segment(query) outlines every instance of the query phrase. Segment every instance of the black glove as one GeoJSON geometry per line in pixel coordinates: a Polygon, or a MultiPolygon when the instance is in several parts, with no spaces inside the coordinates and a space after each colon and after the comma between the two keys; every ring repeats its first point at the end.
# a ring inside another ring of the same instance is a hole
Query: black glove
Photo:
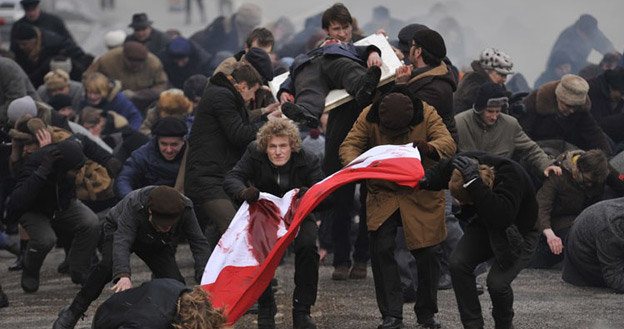
{"type": "Polygon", "coordinates": [[[309,189],[308,187],[300,187],[298,192],[297,194],[297,198],[301,199],[309,189]]]}
{"type": "Polygon", "coordinates": [[[457,156],[452,163],[453,167],[459,170],[463,177],[465,183],[469,182],[479,177],[478,164],[472,161],[469,157],[463,156],[457,156]]]}
{"type": "Polygon", "coordinates": [[[430,158],[431,159],[435,160],[439,160],[439,155],[435,148],[435,147],[432,146],[427,142],[423,140],[418,140],[413,142],[413,147],[417,147],[421,154],[430,158]]]}
{"type": "Polygon", "coordinates": [[[62,158],[62,154],[58,148],[54,147],[54,148],[50,149],[44,157],[41,163],[41,166],[45,168],[49,171],[52,171],[54,165],[58,160],[62,158]]]}
{"type": "Polygon", "coordinates": [[[509,104],[513,104],[517,102],[521,102],[525,97],[529,95],[529,93],[527,92],[519,92],[511,95],[508,100],[509,104]]]}
{"type": "Polygon", "coordinates": [[[252,203],[258,200],[260,191],[255,187],[251,186],[240,191],[239,194],[239,198],[249,203],[252,203]]]}
{"type": "Polygon", "coordinates": [[[419,186],[417,186],[419,190],[428,190],[430,187],[429,180],[426,176],[419,180],[418,185],[419,186]]]}

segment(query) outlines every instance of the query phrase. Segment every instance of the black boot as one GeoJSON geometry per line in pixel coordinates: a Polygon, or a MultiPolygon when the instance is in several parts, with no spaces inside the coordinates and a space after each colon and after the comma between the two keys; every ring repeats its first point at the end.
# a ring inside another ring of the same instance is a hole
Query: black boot
{"type": "Polygon", "coordinates": [[[275,317],[277,310],[275,298],[270,284],[258,300],[258,329],[275,329],[275,317]]]}
{"type": "Polygon", "coordinates": [[[33,293],[37,291],[39,287],[39,281],[40,269],[42,265],[47,253],[39,251],[33,250],[28,250],[25,256],[24,261],[24,267],[22,271],[21,281],[21,285],[23,289],[26,293],[33,293]]]}
{"type": "Polygon", "coordinates": [[[293,329],[316,329],[316,326],[310,315],[310,306],[301,304],[294,301],[293,312],[293,329]]]}
{"type": "Polygon", "coordinates": [[[0,308],[8,307],[9,303],[7,295],[3,292],[1,285],[0,288],[0,308]]]}
{"type": "Polygon", "coordinates": [[[78,314],[71,310],[71,306],[66,306],[61,309],[58,315],[58,317],[54,323],[52,329],[71,329],[75,327],[78,321],[84,314],[78,314]]]}
{"type": "Polygon", "coordinates": [[[9,272],[10,271],[18,271],[23,269],[23,265],[25,253],[26,253],[27,249],[28,240],[20,240],[20,249],[21,251],[17,258],[15,262],[8,267],[9,272]]]}
{"type": "Polygon", "coordinates": [[[289,102],[285,102],[287,103],[282,104],[281,109],[284,115],[290,119],[300,124],[306,125],[311,128],[318,128],[319,120],[304,110],[296,104],[289,102]]]}
{"type": "Polygon", "coordinates": [[[354,97],[357,104],[360,109],[366,106],[371,103],[374,95],[381,76],[381,69],[377,66],[371,66],[366,73],[362,78],[360,85],[354,97]]]}

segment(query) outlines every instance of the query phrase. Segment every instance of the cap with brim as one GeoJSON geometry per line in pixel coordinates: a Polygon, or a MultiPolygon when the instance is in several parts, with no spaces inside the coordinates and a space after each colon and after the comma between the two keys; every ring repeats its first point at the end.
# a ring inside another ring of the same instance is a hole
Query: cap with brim
{"type": "Polygon", "coordinates": [[[131,24],[127,25],[130,27],[136,30],[141,30],[152,25],[153,21],[149,20],[146,14],[144,13],[139,13],[133,15],[131,24]]]}
{"type": "Polygon", "coordinates": [[[151,190],[148,195],[146,206],[150,211],[154,222],[158,224],[173,224],[179,219],[185,208],[184,200],[181,194],[173,188],[169,186],[161,185],[151,190]]]}
{"type": "Polygon", "coordinates": [[[421,30],[430,29],[426,26],[421,24],[409,24],[401,29],[398,35],[398,43],[397,48],[404,53],[408,53],[411,47],[413,37],[416,32],[421,30]]]}

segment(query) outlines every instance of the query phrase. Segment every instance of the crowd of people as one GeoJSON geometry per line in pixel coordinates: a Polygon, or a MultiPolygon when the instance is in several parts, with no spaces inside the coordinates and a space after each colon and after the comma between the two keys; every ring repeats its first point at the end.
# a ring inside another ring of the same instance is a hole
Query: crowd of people
{"type": "MultiPolygon", "coordinates": [[[[281,196],[296,187],[300,198],[311,186],[344,167],[362,153],[378,145],[411,145],[420,152],[425,174],[415,189],[376,179],[351,183],[336,190],[303,222],[293,244],[295,267],[292,313],[293,328],[317,328],[310,312],[317,298],[319,262],[332,252],[333,280],[359,280],[367,277],[370,262],[382,329],[403,329],[403,303],[413,303],[418,325],[423,328],[445,328],[438,318],[437,292],[441,289],[454,289],[463,328],[483,328],[484,322],[478,295],[485,291],[475,276],[485,273],[496,328],[513,328],[513,281],[523,268],[561,269],[563,280],[574,285],[605,287],[624,294],[624,173],[609,161],[624,157],[624,71],[622,55],[599,29],[597,20],[586,13],[561,33],[533,89],[514,68],[513,56],[492,46],[475,55],[469,69],[456,68],[442,33],[417,22],[410,25],[391,18],[385,6],[375,8],[374,21],[364,26],[364,32],[385,34],[403,65],[397,69],[392,82],[380,87],[382,58],[380,47],[353,44],[364,37],[349,9],[339,2],[307,20],[305,29],[297,34],[286,16],[262,28],[262,8],[250,3],[243,4],[230,16],[222,16],[187,38],[175,29],[159,31],[146,13],[133,13],[128,27],[133,31],[111,30],[103,40],[109,51],[96,57],[83,51],[60,18],[41,9],[39,0],[21,0],[25,15],[11,26],[10,48],[0,56],[0,216],[0,246],[17,255],[9,271],[21,271],[21,286],[25,293],[36,293],[46,282],[39,277],[42,264],[54,246],[64,248],[66,257],[57,270],[82,288],[60,312],[52,328],[73,328],[109,282],[116,293],[96,311],[93,328],[143,327],[220,328],[227,320],[201,288],[188,288],[175,260],[178,243],[188,243],[194,258],[195,283],[199,284],[209,256],[242,203],[257,203],[261,191],[281,196]],[[129,258],[133,252],[152,270],[152,281],[134,288],[129,258]],[[353,99],[327,112],[324,99],[332,89],[346,89],[353,99]],[[286,71],[290,77],[272,92],[267,83],[286,71]],[[598,65],[586,61],[592,49],[605,56],[598,65]],[[148,298],[162,317],[151,317],[148,298]],[[124,309],[130,306],[137,312],[128,317],[124,309]]],[[[258,329],[275,328],[276,302],[271,284],[258,300],[258,329]]],[[[9,300],[0,287],[0,307],[9,307],[9,300]]]]}

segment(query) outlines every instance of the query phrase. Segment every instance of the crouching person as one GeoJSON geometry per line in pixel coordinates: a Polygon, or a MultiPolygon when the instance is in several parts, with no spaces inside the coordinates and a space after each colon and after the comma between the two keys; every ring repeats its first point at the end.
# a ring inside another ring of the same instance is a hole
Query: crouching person
{"type": "Polygon", "coordinates": [[[443,160],[436,166],[426,170],[425,176],[419,184],[420,189],[437,190],[449,187],[451,194],[462,203],[460,218],[467,220],[468,224],[464,234],[451,255],[450,262],[450,271],[461,320],[464,328],[484,328],[484,322],[476,288],[474,270],[479,263],[495,258],[487,277],[487,286],[492,302],[492,313],[496,329],[513,328],[513,292],[511,283],[530,260],[536,247],[539,236],[537,229],[537,215],[538,207],[530,178],[521,166],[510,159],[479,152],[470,152],[459,155],[450,160],[443,160]]]}
{"type": "Polygon", "coordinates": [[[93,301],[97,299],[108,282],[112,279],[115,284],[111,289],[118,293],[132,287],[130,263],[130,256],[133,252],[146,263],[152,272],[154,278],[171,278],[185,283],[175,259],[176,246],[181,237],[185,237],[189,244],[195,263],[195,280],[199,283],[209,256],[211,252],[211,248],[199,228],[190,200],[171,187],[165,186],[148,186],[130,193],[109,211],[103,225],[102,259],[89,275],[87,281],[69,306],[62,309],[52,328],[74,328],[78,320],[93,301]]]}
{"type": "MultiPolygon", "coordinates": [[[[40,270],[46,256],[54,246],[58,236],[64,239],[73,237],[67,258],[71,276],[73,282],[83,284],[88,274],[91,258],[96,248],[100,230],[97,217],[92,211],[76,198],[76,176],[86,160],[81,144],[73,140],[67,140],[62,142],[49,144],[37,150],[28,156],[19,174],[16,185],[10,197],[9,207],[19,218],[20,223],[30,237],[25,255],[21,281],[22,289],[29,294],[38,291],[40,280],[40,270]]],[[[42,134],[40,129],[36,134],[42,134]]]]}
{"type": "MultiPolygon", "coordinates": [[[[260,191],[266,192],[279,197],[294,188],[299,188],[299,198],[303,195],[308,188],[323,179],[323,174],[320,168],[319,160],[315,155],[307,153],[302,149],[299,131],[294,123],[284,117],[269,122],[260,128],[256,141],[250,143],[242,157],[231,171],[225,176],[224,189],[235,201],[252,203],[258,200],[260,191]]],[[[294,242],[295,256],[295,289],[293,295],[293,329],[312,329],[316,327],[310,316],[310,308],[316,302],[319,264],[319,256],[316,244],[317,236],[317,227],[313,218],[310,216],[303,220],[294,242]]],[[[274,296],[270,285],[259,299],[258,328],[263,329],[275,328],[274,317],[277,311],[274,296]]]]}
{"type": "MultiPolygon", "coordinates": [[[[438,312],[437,303],[437,294],[440,271],[439,255],[441,251],[439,245],[446,237],[446,231],[444,215],[445,199],[443,191],[422,191],[400,186],[394,183],[380,180],[367,180],[367,186],[366,215],[370,241],[371,262],[378,307],[383,318],[383,322],[378,329],[397,329],[402,328],[403,299],[398,267],[394,256],[397,228],[402,225],[404,229],[407,247],[416,260],[418,275],[417,301],[414,307],[418,323],[424,328],[440,328],[441,324],[434,315],[438,312]]],[[[433,107],[412,96],[405,87],[398,87],[383,96],[370,107],[364,109],[340,147],[340,155],[344,166],[373,146],[388,144],[399,145],[411,143],[420,150],[424,168],[432,166],[441,158],[450,157],[456,151],[456,145],[441,118],[433,107]]]]}

